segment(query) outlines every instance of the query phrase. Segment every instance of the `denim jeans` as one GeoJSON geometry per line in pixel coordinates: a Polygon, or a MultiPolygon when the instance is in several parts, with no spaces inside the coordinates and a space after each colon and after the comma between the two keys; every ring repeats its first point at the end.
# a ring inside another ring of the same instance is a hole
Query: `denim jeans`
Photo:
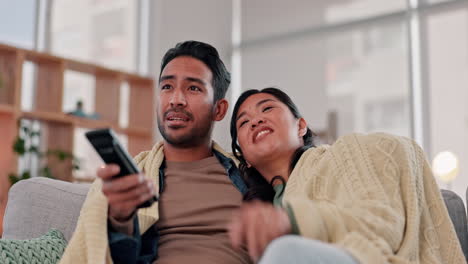
{"type": "Polygon", "coordinates": [[[339,264],[356,264],[360,263],[344,250],[329,244],[319,241],[305,238],[293,235],[288,235],[276,239],[269,244],[259,262],[261,264],[285,264],[283,263],[292,264],[339,264]]]}

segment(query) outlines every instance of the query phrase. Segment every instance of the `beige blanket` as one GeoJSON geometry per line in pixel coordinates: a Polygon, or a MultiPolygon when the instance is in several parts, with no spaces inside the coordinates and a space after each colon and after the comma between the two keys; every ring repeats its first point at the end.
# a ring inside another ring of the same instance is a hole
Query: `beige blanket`
{"type": "MultiPolygon", "coordinates": [[[[112,263],[108,243],[107,224],[108,202],[101,190],[102,181],[98,178],[92,185],[80,213],[76,229],[60,261],[61,264],[68,263],[90,264],[105,263],[112,263]]],[[[163,147],[163,143],[156,143],[151,151],[140,152],[134,159],[140,169],[145,173],[146,177],[151,179],[156,187],[157,192],[159,192],[159,169],[164,159],[163,147]]],[[[138,216],[140,231],[142,234],[158,220],[158,203],[156,202],[151,207],[138,210],[138,216]]],[[[232,156],[224,151],[219,145],[213,142],[213,149],[232,159],[232,156]]]]}
{"type": "Polygon", "coordinates": [[[363,264],[406,263],[442,263],[447,264],[466,263],[457,237],[440,192],[421,148],[411,139],[380,133],[368,135],[355,134],[342,137],[333,145],[310,149],[301,157],[293,171],[286,187],[283,202],[290,205],[295,215],[301,235],[334,244],[345,249],[363,264]]]}

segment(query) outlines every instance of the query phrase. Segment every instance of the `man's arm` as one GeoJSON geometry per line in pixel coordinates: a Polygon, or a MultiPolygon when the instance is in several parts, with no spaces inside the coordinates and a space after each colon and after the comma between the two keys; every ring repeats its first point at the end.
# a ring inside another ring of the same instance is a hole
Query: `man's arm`
{"type": "Polygon", "coordinates": [[[107,165],[97,170],[97,176],[103,180],[102,191],[108,201],[108,236],[111,255],[115,263],[142,263],[146,260],[150,261],[156,257],[156,249],[157,237],[153,229],[153,235],[148,231],[141,237],[136,213],[138,205],[149,199],[155,195],[155,189],[151,181],[142,174],[132,174],[117,178],[113,177],[118,174],[120,168],[115,165],[107,165]]]}
{"type": "Polygon", "coordinates": [[[120,222],[110,217],[108,221],[108,236],[110,249],[112,258],[115,263],[151,263],[157,256],[157,240],[158,236],[153,225],[145,234],[141,235],[139,230],[138,219],[136,215],[135,215],[128,220],[120,222]]]}

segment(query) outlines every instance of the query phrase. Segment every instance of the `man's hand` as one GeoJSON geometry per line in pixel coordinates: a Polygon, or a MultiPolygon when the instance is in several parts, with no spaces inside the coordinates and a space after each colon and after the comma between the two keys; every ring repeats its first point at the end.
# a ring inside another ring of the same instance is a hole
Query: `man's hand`
{"type": "Polygon", "coordinates": [[[152,182],[142,174],[132,174],[117,178],[112,178],[119,173],[120,168],[114,164],[109,164],[98,169],[97,176],[102,179],[103,182],[102,191],[108,200],[109,206],[109,215],[118,221],[124,221],[129,219],[137,209],[137,206],[148,200],[155,195],[155,189],[152,182]]]}
{"type": "Polygon", "coordinates": [[[291,224],[287,212],[281,208],[275,208],[272,204],[258,201],[254,201],[242,205],[238,212],[235,213],[229,227],[229,235],[233,248],[239,248],[244,243],[247,247],[248,252],[254,261],[258,261],[268,244],[273,240],[281,236],[291,233],[291,224]]]}

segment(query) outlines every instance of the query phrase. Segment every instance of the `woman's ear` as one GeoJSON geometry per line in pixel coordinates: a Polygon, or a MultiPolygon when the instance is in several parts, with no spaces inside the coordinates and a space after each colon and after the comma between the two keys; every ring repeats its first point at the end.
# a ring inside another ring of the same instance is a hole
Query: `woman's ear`
{"type": "Polygon", "coordinates": [[[221,121],[225,116],[227,112],[229,105],[227,100],[223,98],[217,101],[214,110],[214,121],[221,121]]]}
{"type": "Polygon", "coordinates": [[[307,132],[307,123],[305,119],[303,118],[299,118],[298,126],[299,125],[298,135],[301,139],[307,132]]]}

